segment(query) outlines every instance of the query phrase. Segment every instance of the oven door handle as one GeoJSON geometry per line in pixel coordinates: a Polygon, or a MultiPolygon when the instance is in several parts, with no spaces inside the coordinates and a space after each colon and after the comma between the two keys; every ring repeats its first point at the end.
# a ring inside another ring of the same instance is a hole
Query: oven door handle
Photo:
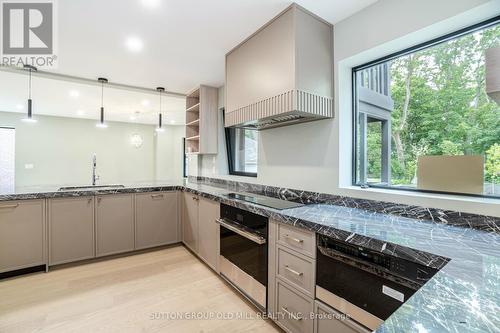
{"type": "Polygon", "coordinates": [[[241,229],[221,219],[214,220],[222,226],[240,235],[241,236],[246,238],[260,245],[262,245],[266,243],[266,239],[264,237],[249,232],[241,229]]]}

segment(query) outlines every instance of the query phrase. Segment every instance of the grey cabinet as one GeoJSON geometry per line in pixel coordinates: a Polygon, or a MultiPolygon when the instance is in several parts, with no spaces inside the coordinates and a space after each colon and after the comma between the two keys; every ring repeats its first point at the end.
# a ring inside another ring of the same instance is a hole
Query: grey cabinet
{"type": "Polygon", "coordinates": [[[276,276],[285,281],[296,290],[298,290],[314,299],[315,279],[315,261],[308,257],[297,252],[288,249],[280,245],[278,245],[276,249],[276,276]]]}
{"type": "Polygon", "coordinates": [[[216,154],[218,146],[217,140],[218,112],[218,88],[202,85],[190,93],[186,98],[186,147],[186,153],[195,154],[216,154]]]}
{"type": "Polygon", "coordinates": [[[24,201],[12,201],[0,202],[0,272],[4,272],[19,269],[46,264],[45,245],[45,207],[44,200],[28,200],[24,201]]]}
{"type": "Polygon", "coordinates": [[[277,311],[281,314],[277,320],[278,324],[288,332],[297,333],[313,333],[313,319],[310,317],[314,309],[314,301],[310,298],[296,291],[292,288],[278,279],[276,285],[276,305],[277,311]]]}
{"type": "Polygon", "coordinates": [[[113,195],[102,195],[96,197],[96,256],[102,256],[125,252],[134,250],[134,202],[132,194],[115,194],[113,195]]]}
{"type": "Polygon", "coordinates": [[[315,288],[315,269],[316,265],[315,254],[315,233],[270,220],[269,225],[269,263],[268,270],[269,274],[268,287],[268,312],[274,316],[278,325],[286,331],[296,333],[313,332],[313,319],[312,315],[314,308],[315,288]]]}
{"type": "Polygon", "coordinates": [[[95,257],[94,226],[94,197],[79,197],[77,198],[61,198],[48,200],[48,218],[49,232],[49,265],[54,265],[95,257]]]}
{"type": "Polygon", "coordinates": [[[182,239],[184,244],[194,252],[198,254],[198,207],[199,197],[196,195],[188,192],[184,192],[183,195],[182,215],[183,235],[182,239]]]}
{"type": "Polygon", "coordinates": [[[278,244],[282,245],[312,258],[315,258],[316,254],[316,238],[314,233],[291,226],[277,223],[278,232],[277,241],[278,244]]]}
{"type": "Polygon", "coordinates": [[[314,333],[329,333],[333,332],[338,333],[367,333],[371,332],[371,331],[358,324],[345,315],[343,315],[330,307],[316,300],[314,306],[316,316],[314,322],[314,333]]]}
{"type": "Polygon", "coordinates": [[[215,222],[220,216],[220,203],[204,198],[200,198],[198,205],[198,254],[210,267],[216,271],[218,271],[219,243],[219,224],[215,222]]]}
{"type": "Polygon", "coordinates": [[[140,249],[163,245],[178,242],[178,204],[178,192],[154,192],[148,193],[136,194],[135,214],[136,218],[135,231],[135,248],[140,249]]]}

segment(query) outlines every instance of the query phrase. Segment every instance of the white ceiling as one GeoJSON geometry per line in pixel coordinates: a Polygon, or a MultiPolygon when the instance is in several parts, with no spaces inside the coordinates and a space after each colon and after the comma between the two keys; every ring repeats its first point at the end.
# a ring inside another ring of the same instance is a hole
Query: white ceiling
{"type": "MultiPolygon", "coordinates": [[[[101,87],[97,85],[43,77],[34,76],[32,82],[33,112],[35,117],[40,114],[53,116],[92,119],[99,119],[101,100],[101,87]]],[[[104,95],[105,118],[109,121],[116,121],[149,124],[158,124],[159,98],[158,93],[113,88],[105,85],[104,95]]],[[[27,113],[28,79],[27,75],[23,73],[0,71],[0,111],[27,113]]],[[[163,124],[168,125],[185,125],[185,97],[173,97],[162,95],[162,102],[163,124]]]]}
{"type": "MultiPolygon", "coordinates": [[[[86,0],[58,1],[58,26],[59,66],[56,72],[93,79],[103,75],[113,82],[146,87],[164,86],[170,91],[186,93],[201,83],[219,87],[224,83],[224,57],[227,52],[277,14],[292,3],[287,0],[86,0]],[[142,51],[131,52],[126,45],[129,37],[133,37],[131,44],[142,51]]],[[[295,0],[299,4],[332,23],[338,22],[378,0],[295,0]]]]}

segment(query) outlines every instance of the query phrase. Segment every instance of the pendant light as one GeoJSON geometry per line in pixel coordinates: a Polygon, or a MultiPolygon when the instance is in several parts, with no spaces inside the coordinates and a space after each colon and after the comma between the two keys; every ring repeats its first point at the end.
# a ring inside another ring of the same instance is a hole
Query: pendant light
{"type": "Polygon", "coordinates": [[[156,89],[159,93],[159,101],[160,99],[159,108],[159,113],[158,126],[156,129],[157,132],[163,132],[164,130],[164,128],[162,126],[162,111],[161,107],[162,103],[162,94],[165,90],[165,88],[161,87],[157,87],[156,89]]]}
{"type": "Polygon", "coordinates": [[[31,96],[32,84],[32,73],[33,71],[37,72],[37,68],[33,66],[29,65],[24,65],[24,69],[29,71],[28,90],[28,108],[27,117],[22,119],[23,120],[21,121],[34,123],[38,121],[32,117],[32,100],[31,96]]]}
{"type": "Polygon", "coordinates": [[[98,82],[102,83],[101,84],[101,101],[100,116],[100,120],[98,124],[96,124],[96,127],[103,128],[107,128],[108,126],[104,121],[104,109],[103,102],[104,88],[104,84],[109,82],[108,81],[106,78],[98,78],[98,82]]]}

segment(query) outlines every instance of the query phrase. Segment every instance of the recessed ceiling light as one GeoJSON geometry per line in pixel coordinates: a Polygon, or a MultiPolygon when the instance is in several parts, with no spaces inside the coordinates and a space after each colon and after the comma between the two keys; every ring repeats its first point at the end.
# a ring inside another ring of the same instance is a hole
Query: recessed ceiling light
{"type": "Polygon", "coordinates": [[[141,0],[142,5],[148,8],[156,8],[160,6],[161,2],[161,0],[141,0]]]}
{"type": "Polygon", "coordinates": [[[25,107],[23,105],[19,104],[17,104],[16,107],[17,109],[21,110],[25,107]]]}
{"type": "Polygon", "coordinates": [[[135,36],[131,36],[127,38],[125,42],[126,47],[132,52],[138,52],[142,51],[144,45],[141,39],[135,36]]]}
{"type": "Polygon", "coordinates": [[[141,103],[142,105],[146,107],[150,105],[150,101],[148,100],[143,100],[141,103]]]}
{"type": "Polygon", "coordinates": [[[70,90],[69,95],[70,97],[75,98],[79,97],[80,95],[78,91],[76,90],[70,90]]]}

